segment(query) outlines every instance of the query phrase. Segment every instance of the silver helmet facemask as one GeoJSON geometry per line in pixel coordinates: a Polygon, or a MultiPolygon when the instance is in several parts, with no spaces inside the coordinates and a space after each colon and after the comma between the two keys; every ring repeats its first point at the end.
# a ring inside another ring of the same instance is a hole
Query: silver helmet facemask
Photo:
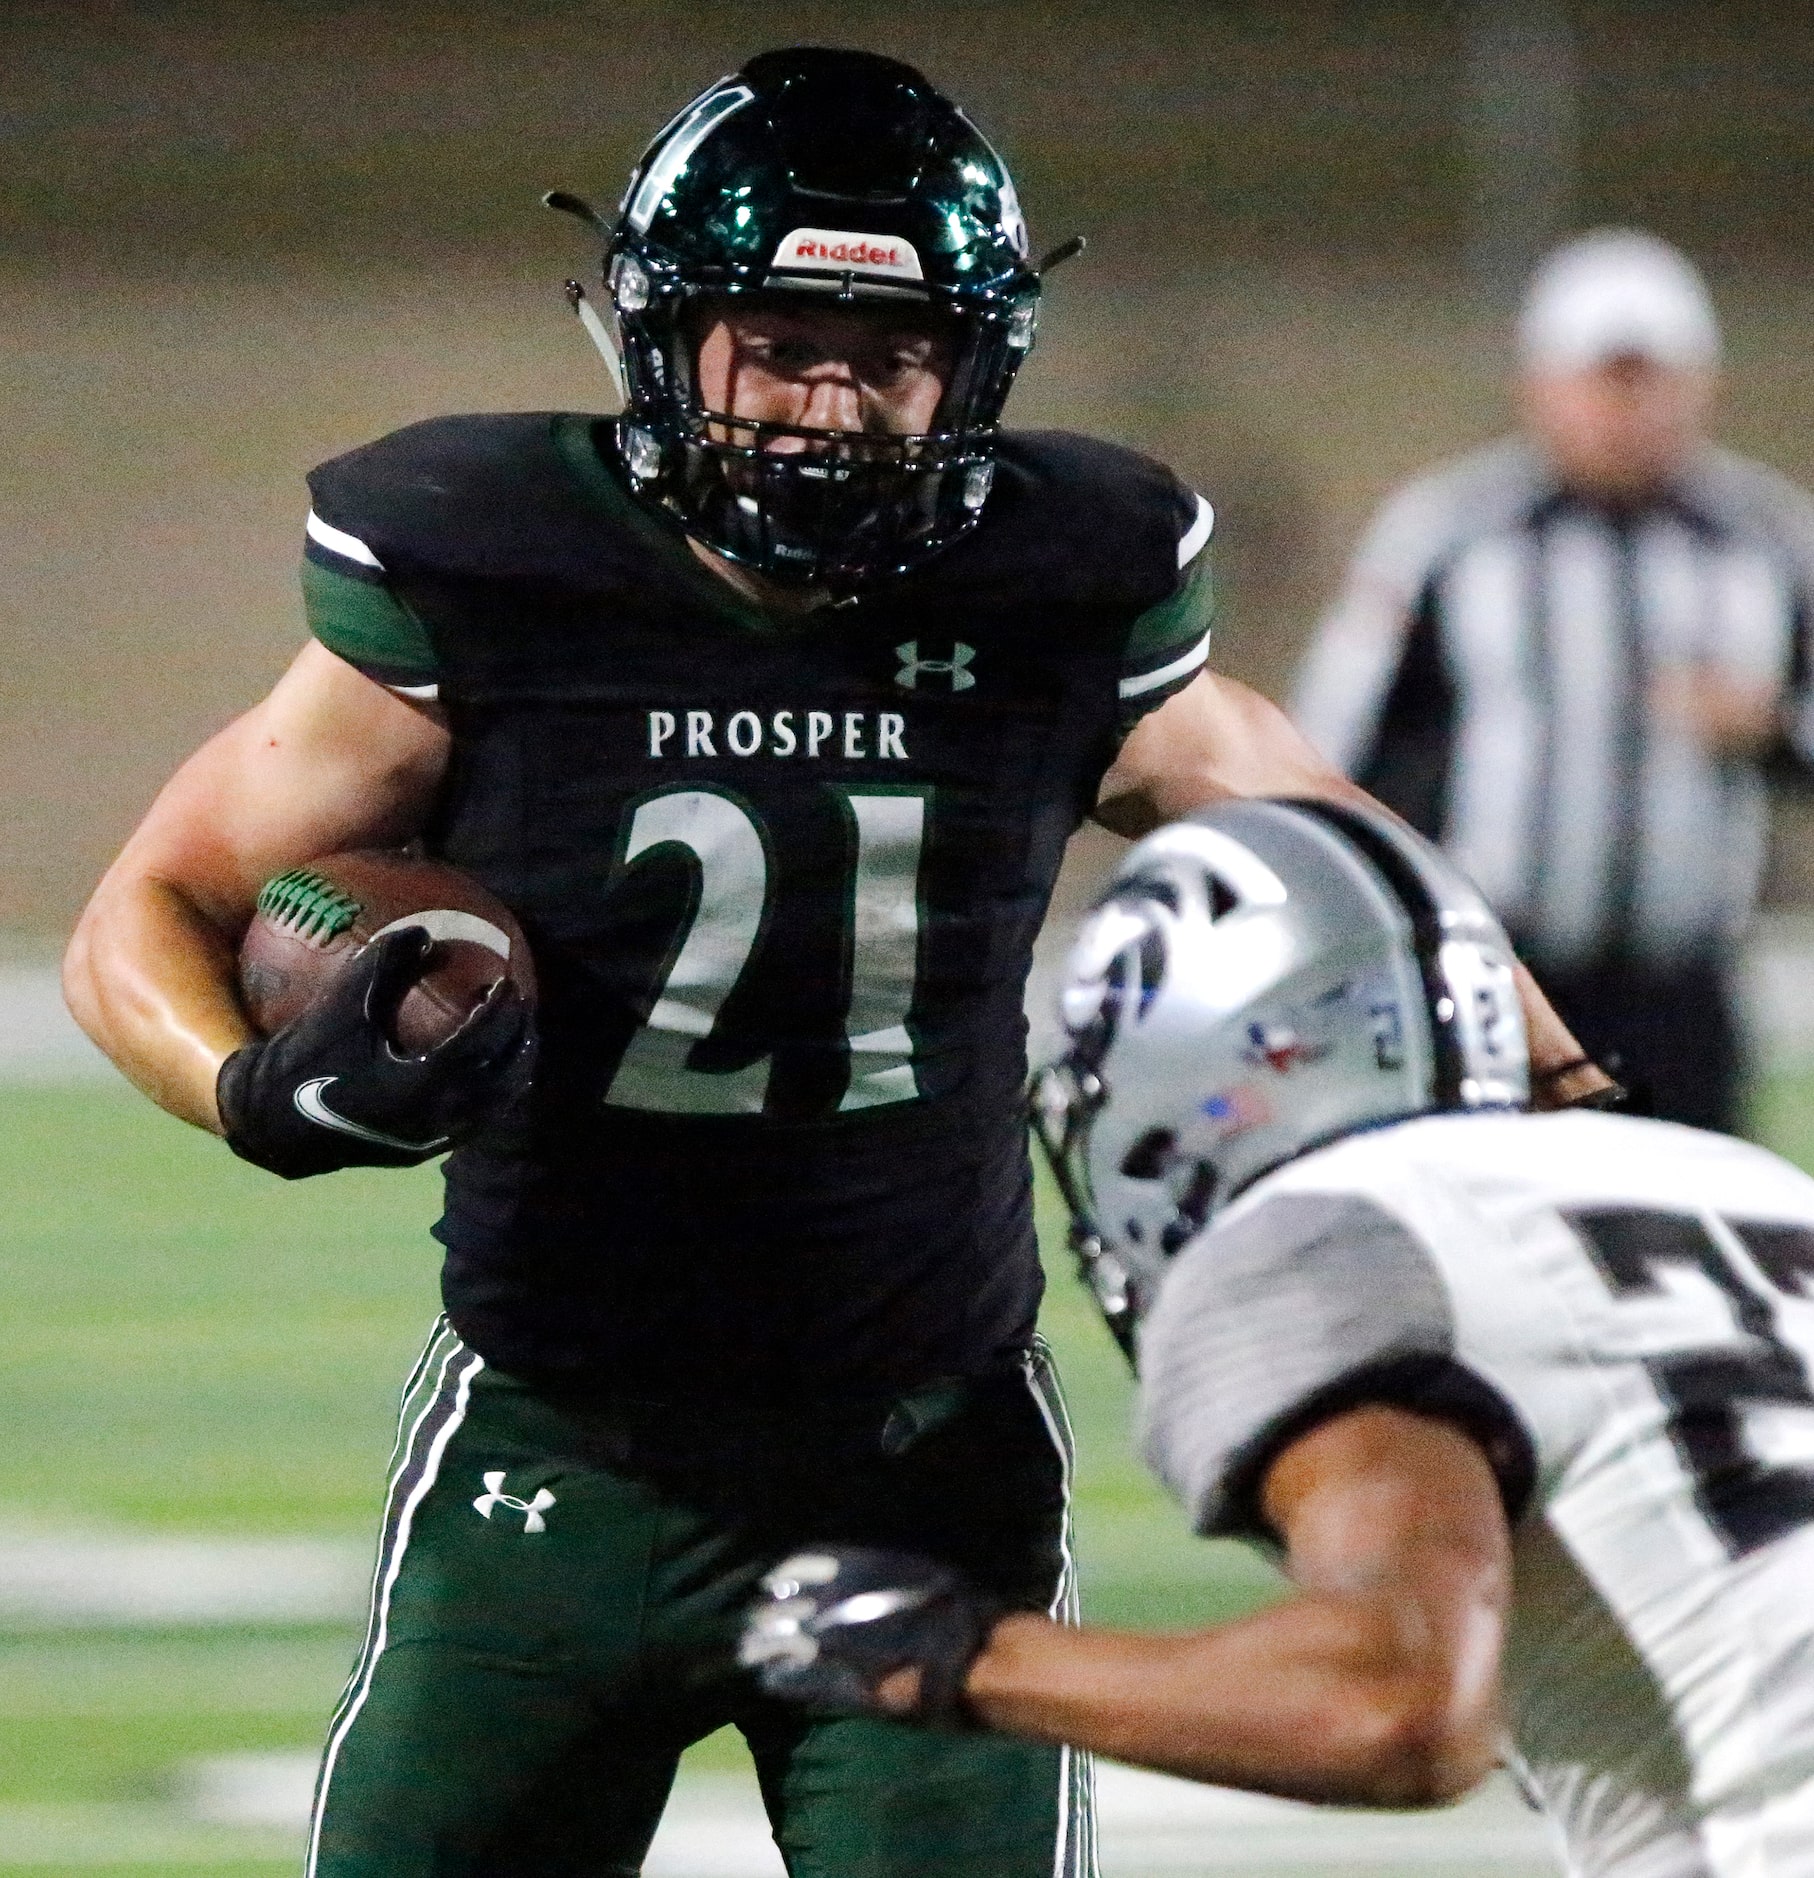
{"type": "Polygon", "coordinates": [[[1170,1258],[1220,1209],[1272,1168],[1359,1129],[1430,1112],[1520,1107],[1528,1101],[1528,1055],[1509,942],[1475,888],[1432,847],[1383,815],[1317,802],[1226,803],[1155,833],[1130,850],[1073,946],[1061,1001],[1069,1048],[1033,1079],[1032,1124],[1070,1212],[1073,1249],[1109,1326],[1131,1357],[1135,1322],[1151,1303],[1170,1258]]]}

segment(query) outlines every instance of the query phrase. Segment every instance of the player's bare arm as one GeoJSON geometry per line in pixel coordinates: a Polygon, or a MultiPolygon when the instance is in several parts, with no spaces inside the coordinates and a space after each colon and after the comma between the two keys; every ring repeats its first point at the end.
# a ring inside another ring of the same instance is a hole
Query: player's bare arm
{"type": "Polygon", "coordinates": [[[1369,1406],[1325,1423],[1284,1451],[1266,1475],[1263,1510],[1286,1544],[1296,1595],[1251,1618],[1198,1633],[1164,1636],[1063,1628],[1037,1616],[1013,1615],[999,1622],[964,1685],[970,1709],[994,1728],[1089,1748],[1121,1760],[1200,1780],[1322,1801],[1400,1807],[1443,1803],[1468,1791],[1496,1762],[1498,1734],[1497,1668],[1510,1586],[1509,1540],[1498,1488],[1482,1450],[1452,1425],[1390,1407],[1369,1406]]]}
{"type": "MultiPolygon", "coordinates": [[[[1240,682],[1206,671],[1135,726],[1103,781],[1095,818],[1116,833],[1136,838],[1209,804],[1243,796],[1310,797],[1377,807],[1372,798],[1319,755],[1279,708],[1240,682]]],[[[1590,1061],[1522,963],[1515,967],[1530,1045],[1535,1102],[1538,1107],[1559,1107],[1612,1087],[1611,1080],[1590,1061]]]]}
{"type": "Polygon", "coordinates": [[[129,1078],[168,1111],[197,1126],[221,1132],[215,1084],[224,1059],[252,1038],[234,988],[234,951],[264,880],[284,869],[337,849],[400,841],[418,828],[444,766],[447,737],[433,710],[404,701],[318,645],[310,645],[264,700],[201,747],[167,784],[98,887],[78,925],[63,967],[65,994],[78,1021],[129,1078]]]}
{"type": "Polygon", "coordinates": [[[1117,834],[1136,839],[1209,803],[1247,796],[1313,796],[1360,802],[1371,800],[1307,744],[1282,711],[1247,685],[1206,670],[1134,727],[1100,786],[1095,818],[1117,834]]]}
{"type": "Polygon", "coordinates": [[[840,1547],[795,1555],[772,1572],[744,1635],[743,1658],[772,1693],[837,1709],[886,1714],[935,1726],[981,1722],[1003,1733],[1080,1747],[1184,1777],[1318,1801],[1396,1807],[1442,1804],[1468,1791],[1498,1759],[1498,1667],[1511,1586],[1508,1527],[1497,1480],[1480,1446],[1450,1422],[1378,1403],[1342,1412],[1306,1431],[1274,1458],[1258,1488],[1258,1519],[1283,1543],[1296,1594],[1251,1618],[1193,1633],[1164,1635],[1067,1628],[1038,1613],[1007,1613],[973,1583],[927,1557],[840,1547]]]}

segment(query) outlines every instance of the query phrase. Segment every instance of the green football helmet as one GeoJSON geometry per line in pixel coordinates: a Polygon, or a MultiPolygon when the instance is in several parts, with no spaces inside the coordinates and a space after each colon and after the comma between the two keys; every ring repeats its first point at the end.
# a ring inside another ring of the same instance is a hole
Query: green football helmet
{"type": "MultiPolygon", "coordinates": [[[[911,567],[976,524],[990,491],[998,417],[1016,371],[1033,342],[1040,285],[1014,185],[1001,159],[966,117],[913,67],[868,53],[804,48],[763,53],[695,98],[656,137],[635,171],[609,239],[604,271],[615,319],[626,406],[617,439],[629,487],[718,553],[790,584],[822,583],[844,591],[911,567]],[[686,316],[702,296],[773,294],[931,308],[951,323],[954,365],[931,432],[893,437],[758,423],[705,408],[695,380],[699,322],[686,316]]],[[[574,197],[554,195],[549,202],[608,226],[574,197]]]]}

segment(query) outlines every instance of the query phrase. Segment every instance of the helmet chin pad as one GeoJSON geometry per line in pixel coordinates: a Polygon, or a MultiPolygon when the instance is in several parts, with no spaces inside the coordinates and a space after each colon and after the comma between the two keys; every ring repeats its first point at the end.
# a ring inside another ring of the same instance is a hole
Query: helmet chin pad
{"type": "Polygon", "coordinates": [[[687,530],[717,552],[787,585],[857,586],[873,568],[908,566],[927,544],[936,542],[954,491],[959,509],[979,511],[992,479],[992,458],[952,436],[891,437],[759,424],[702,413],[683,447],[681,473],[687,530]],[[775,443],[800,441],[799,450],[775,449],[775,443]]]}

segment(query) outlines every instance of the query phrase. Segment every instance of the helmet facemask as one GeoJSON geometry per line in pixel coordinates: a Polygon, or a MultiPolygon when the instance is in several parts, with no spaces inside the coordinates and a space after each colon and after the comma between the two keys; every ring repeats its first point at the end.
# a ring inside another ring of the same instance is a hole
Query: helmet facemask
{"type": "MultiPolygon", "coordinates": [[[[733,361],[728,397],[709,402],[701,391],[699,354],[705,335],[720,317],[735,322],[740,306],[773,305],[797,314],[832,305],[872,309],[879,320],[901,307],[901,297],[829,296],[821,290],[770,287],[757,295],[684,294],[665,323],[672,338],[660,350],[660,428],[671,441],[667,452],[645,449],[640,464],[686,517],[689,531],[717,551],[785,583],[854,586],[875,573],[900,570],[963,530],[979,514],[993,478],[993,426],[978,424],[975,394],[980,354],[999,342],[976,317],[938,310],[922,299],[905,322],[936,336],[942,389],[930,429],[903,433],[880,428],[830,429],[751,417],[738,408],[741,368],[733,361]]],[[[626,458],[633,478],[639,474],[638,458],[626,458]]]]}
{"type": "MultiPolygon", "coordinates": [[[[869,579],[905,570],[963,533],[978,519],[993,482],[996,418],[1033,331],[1032,298],[1005,314],[941,308],[929,296],[913,295],[913,324],[935,322],[945,356],[944,386],[931,429],[912,432],[830,429],[772,421],[713,406],[700,392],[699,347],[712,321],[759,297],[677,287],[627,316],[618,285],[618,306],[633,413],[625,426],[624,459],[633,485],[679,514],[689,533],[722,555],[788,585],[853,589],[869,579]]],[[[795,282],[769,280],[759,301],[804,313],[827,306],[873,309],[878,317],[902,306],[906,293],[850,285],[829,293],[824,275],[795,282]]]]}

